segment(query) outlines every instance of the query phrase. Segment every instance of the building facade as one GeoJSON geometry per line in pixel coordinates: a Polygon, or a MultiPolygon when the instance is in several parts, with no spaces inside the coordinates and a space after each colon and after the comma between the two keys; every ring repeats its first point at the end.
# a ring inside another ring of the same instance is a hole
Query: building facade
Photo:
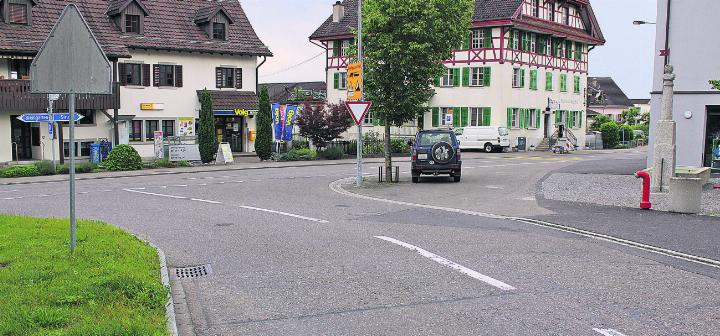
{"type": "Polygon", "coordinates": [[[616,121],[622,121],[622,112],[635,106],[633,103],[611,77],[589,77],[588,82],[588,115],[605,115],[616,121]]]}
{"type": "MultiPolygon", "coordinates": [[[[667,60],[673,66],[676,77],[674,84],[673,119],[676,123],[677,164],[683,166],[710,166],[712,157],[712,144],[714,139],[720,138],[720,91],[712,89],[709,80],[720,80],[720,60],[717,56],[720,51],[720,38],[715,34],[704,34],[699,32],[717,32],[716,15],[720,9],[720,2],[712,0],[682,1],[659,0],[658,5],[658,15],[656,39],[656,50],[665,49],[666,41],[671,53],[667,60]],[[670,6],[670,19],[668,23],[668,6],[670,6]]],[[[653,146],[655,138],[655,126],[661,115],[663,72],[665,58],[657,54],[655,61],[653,87],[651,97],[651,117],[650,140],[648,154],[648,166],[653,166],[653,146]]]]}
{"type": "MultiPolygon", "coordinates": [[[[78,98],[78,112],[83,115],[76,132],[78,157],[83,158],[90,155],[90,145],[103,139],[133,145],[143,157],[153,157],[155,131],[163,131],[164,136],[194,136],[200,107],[199,97],[201,90],[208,90],[213,99],[216,118],[216,132],[219,142],[229,142],[234,152],[254,152],[254,142],[251,135],[255,130],[254,116],[259,102],[256,95],[258,59],[272,55],[255,33],[238,1],[222,0],[210,2],[201,0],[180,1],[162,0],[85,0],[75,2],[113,65],[114,92],[112,96],[90,96],[78,98]]],[[[16,118],[20,114],[45,112],[48,105],[46,95],[30,95],[29,65],[67,2],[55,0],[39,1],[14,0],[0,2],[2,9],[0,17],[0,149],[0,162],[51,158],[53,140],[59,144],[58,131],[52,140],[45,123],[21,123],[16,118]]],[[[62,97],[54,106],[56,112],[66,112],[67,104],[62,97]]],[[[68,153],[69,144],[65,138],[63,152],[68,153]]],[[[67,123],[63,127],[67,138],[67,123]]]]}
{"type": "MultiPolygon", "coordinates": [[[[414,134],[417,129],[476,126],[502,126],[510,128],[511,140],[516,143],[518,137],[526,137],[528,148],[537,146],[556,132],[558,125],[563,124],[576,135],[579,146],[584,145],[588,62],[588,54],[595,46],[602,45],[605,41],[589,1],[493,0],[476,0],[473,20],[464,44],[453,52],[453,57],[445,62],[446,74],[435,80],[436,95],[432,99],[426,113],[405,127],[393,128],[393,132],[399,134],[414,134]]],[[[329,102],[344,100],[346,95],[348,49],[354,37],[350,32],[357,24],[357,1],[346,0],[333,5],[333,14],[309,38],[327,50],[326,70],[329,102]]],[[[383,128],[375,128],[378,122],[370,114],[365,121],[366,127],[382,132],[383,128]]]]}

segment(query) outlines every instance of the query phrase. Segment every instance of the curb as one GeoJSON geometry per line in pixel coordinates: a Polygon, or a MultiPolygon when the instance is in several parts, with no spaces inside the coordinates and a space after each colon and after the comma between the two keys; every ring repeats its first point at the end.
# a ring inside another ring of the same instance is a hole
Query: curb
{"type": "Polygon", "coordinates": [[[167,300],[165,305],[166,311],[167,328],[170,336],[178,336],[178,331],[174,307],[174,302],[172,296],[171,286],[169,278],[168,268],[165,255],[163,251],[159,247],[152,243],[146,240],[143,240],[149,245],[154,248],[157,252],[160,263],[160,267],[161,279],[163,286],[169,290],[167,300]]]}
{"type": "MultiPolygon", "coordinates": [[[[268,166],[262,167],[257,166],[217,169],[210,169],[186,171],[168,171],[148,173],[128,175],[85,177],[76,177],[75,181],[115,179],[141,177],[175,175],[214,172],[241,171],[246,170],[277,169],[311,167],[334,166],[353,165],[357,162],[343,162],[341,163],[307,164],[299,165],[268,166]]],[[[64,182],[68,179],[53,179],[51,180],[25,181],[19,182],[0,182],[0,186],[23,185],[50,183],[64,182]]],[[[366,161],[363,163],[382,163],[385,161],[380,161],[376,162],[372,161],[366,161]]],[[[394,162],[410,162],[407,160],[394,160],[394,162]]]]}

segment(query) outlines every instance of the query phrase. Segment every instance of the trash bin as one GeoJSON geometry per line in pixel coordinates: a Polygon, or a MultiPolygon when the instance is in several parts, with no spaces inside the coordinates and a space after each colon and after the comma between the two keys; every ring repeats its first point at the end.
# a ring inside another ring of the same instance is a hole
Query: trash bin
{"type": "Polygon", "coordinates": [[[102,161],[106,160],[110,153],[112,149],[112,143],[108,141],[102,141],[100,144],[100,157],[101,161],[102,161]]]}
{"type": "Polygon", "coordinates": [[[102,161],[101,144],[91,144],[90,147],[90,158],[92,163],[99,163],[102,161]]]}

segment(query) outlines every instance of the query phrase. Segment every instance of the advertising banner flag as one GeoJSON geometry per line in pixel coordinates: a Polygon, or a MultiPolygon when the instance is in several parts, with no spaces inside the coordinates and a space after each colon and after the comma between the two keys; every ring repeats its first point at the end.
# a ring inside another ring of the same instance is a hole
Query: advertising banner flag
{"type": "Polygon", "coordinates": [[[280,104],[272,104],[271,107],[273,116],[273,120],[275,139],[279,141],[280,139],[281,141],[282,129],[282,124],[283,124],[280,113],[280,104]]]}
{"type": "Polygon", "coordinates": [[[287,105],[285,113],[285,120],[283,128],[283,139],[281,140],[287,141],[291,141],[292,139],[294,122],[297,116],[298,106],[287,105]]]}

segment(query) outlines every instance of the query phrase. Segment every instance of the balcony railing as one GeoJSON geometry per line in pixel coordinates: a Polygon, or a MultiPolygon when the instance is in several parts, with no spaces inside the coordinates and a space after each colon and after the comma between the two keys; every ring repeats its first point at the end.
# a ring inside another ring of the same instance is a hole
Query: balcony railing
{"type": "MultiPolygon", "coordinates": [[[[0,80],[0,111],[21,112],[44,112],[48,106],[48,99],[46,94],[35,94],[31,93],[31,80],[0,80]]],[[[115,82],[113,85],[113,94],[109,95],[76,94],[76,109],[87,109],[104,110],[120,108],[120,96],[119,83],[115,82]]],[[[54,103],[54,109],[61,110],[67,110],[68,106],[67,102],[66,95],[60,95],[60,99],[54,103]]]]}

